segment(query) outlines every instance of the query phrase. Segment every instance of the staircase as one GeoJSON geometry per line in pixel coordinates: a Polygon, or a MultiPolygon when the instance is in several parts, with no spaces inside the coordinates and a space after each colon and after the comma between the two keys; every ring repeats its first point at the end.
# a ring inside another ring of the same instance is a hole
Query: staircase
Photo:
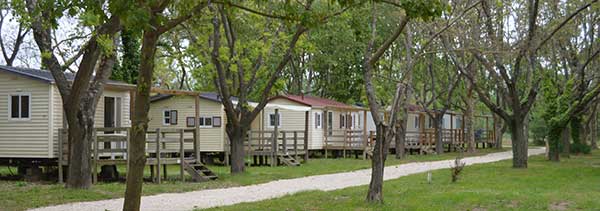
{"type": "Polygon", "coordinates": [[[285,164],[285,165],[290,166],[300,166],[300,164],[295,158],[288,154],[283,154],[285,155],[279,155],[279,160],[285,164]]]}
{"type": "Polygon", "coordinates": [[[192,180],[196,182],[199,182],[211,180],[215,180],[219,177],[216,174],[209,169],[203,164],[202,163],[198,163],[194,160],[192,161],[183,161],[184,163],[184,169],[192,176],[192,180]]]}

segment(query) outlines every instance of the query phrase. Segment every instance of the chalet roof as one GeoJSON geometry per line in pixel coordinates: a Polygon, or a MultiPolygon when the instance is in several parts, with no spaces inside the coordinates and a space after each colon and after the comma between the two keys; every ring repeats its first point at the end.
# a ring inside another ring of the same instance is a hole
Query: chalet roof
{"type": "Polygon", "coordinates": [[[357,109],[356,107],[337,101],[329,99],[314,96],[306,95],[280,95],[273,98],[271,99],[279,99],[277,98],[285,99],[298,103],[309,106],[314,107],[332,107],[346,109],[357,109]]]}
{"type": "MultiPolygon", "coordinates": [[[[49,83],[55,83],[54,77],[52,75],[50,71],[29,68],[15,67],[0,65],[0,71],[2,71],[23,76],[27,77],[31,79],[43,81],[49,83]]],[[[129,84],[121,81],[111,80],[107,80],[107,84],[112,85],[131,87],[133,87],[136,85],[129,84]]],[[[65,72],[65,77],[66,75],[67,80],[71,81],[75,78],[75,74],[67,72],[65,72]]]]}
{"type": "MultiPolygon", "coordinates": [[[[221,97],[218,93],[210,92],[204,92],[206,93],[202,93],[198,96],[203,99],[204,99],[218,103],[221,103],[221,97]]],[[[155,102],[171,98],[172,97],[176,95],[164,94],[158,94],[153,96],[152,96],[150,100],[151,102],[155,102]]],[[[236,97],[232,97],[233,102],[234,101],[238,101],[238,98],[236,97]]]]}

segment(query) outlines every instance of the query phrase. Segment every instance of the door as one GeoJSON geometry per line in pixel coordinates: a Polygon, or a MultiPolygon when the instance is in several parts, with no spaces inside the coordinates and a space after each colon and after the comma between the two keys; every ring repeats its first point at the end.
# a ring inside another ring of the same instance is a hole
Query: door
{"type": "MultiPolygon", "coordinates": [[[[114,97],[104,97],[104,125],[102,125],[106,128],[114,128],[116,125],[116,121],[115,115],[116,117],[116,111],[115,107],[116,103],[114,97]]],[[[104,149],[110,149],[111,147],[111,143],[109,142],[104,142],[104,149]]],[[[106,131],[105,134],[110,134],[115,133],[112,131],[106,131]]]]}

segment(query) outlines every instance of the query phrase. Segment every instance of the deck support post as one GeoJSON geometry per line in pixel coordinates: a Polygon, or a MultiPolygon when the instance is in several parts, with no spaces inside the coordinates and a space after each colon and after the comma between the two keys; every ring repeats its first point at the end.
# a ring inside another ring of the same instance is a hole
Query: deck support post
{"type": "Polygon", "coordinates": [[[160,184],[161,182],[161,167],[160,156],[161,158],[160,151],[160,137],[161,133],[160,132],[160,128],[157,128],[156,131],[156,150],[155,154],[156,158],[156,183],[160,184]]]}
{"type": "Polygon", "coordinates": [[[64,129],[59,129],[58,132],[59,132],[58,135],[58,183],[63,183],[63,160],[63,137],[64,139],[63,133],[64,129]]]}
{"type": "Polygon", "coordinates": [[[310,111],[305,111],[305,116],[304,133],[304,137],[303,135],[304,143],[303,147],[304,149],[304,162],[307,163],[309,158],[308,147],[308,142],[309,132],[308,134],[309,126],[309,117],[310,111]]]}
{"type": "Polygon", "coordinates": [[[184,129],[180,129],[179,132],[180,139],[179,140],[180,145],[179,150],[180,156],[180,177],[182,182],[185,182],[184,167],[185,158],[184,153],[185,155],[184,146],[184,129]]]}
{"type": "Polygon", "coordinates": [[[97,170],[98,164],[97,166],[98,160],[98,150],[99,146],[97,138],[95,129],[93,129],[93,135],[92,133],[93,138],[94,146],[93,144],[94,150],[93,162],[92,169],[93,167],[92,173],[93,171],[92,182],[93,184],[97,183],[97,170]]]}
{"type": "Polygon", "coordinates": [[[279,131],[278,130],[280,118],[279,120],[279,109],[275,109],[274,112],[274,116],[275,120],[274,125],[274,129],[272,137],[272,141],[271,160],[271,166],[273,167],[277,165],[278,147],[278,135],[279,131]]]}
{"type": "Polygon", "coordinates": [[[298,133],[299,132],[295,131],[293,133],[293,142],[294,158],[296,160],[298,160],[298,133]]]}
{"type": "Polygon", "coordinates": [[[328,135],[329,125],[328,110],[324,110],[324,116],[323,114],[324,124],[323,123],[324,132],[323,130],[324,136],[324,155],[325,159],[327,159],[328,147],[328,135]]]}
{"type": "Polygon", "coordinates": [[[195,155],[196,163],[200,163],[201,162],[200,149],[200,134],[199,123],[200,113],[199,111],[200,97],[199,95],[195,95],[195,121],[194,119],[195,127],[195,132],[194,147],[194,151],[195,155]]]}

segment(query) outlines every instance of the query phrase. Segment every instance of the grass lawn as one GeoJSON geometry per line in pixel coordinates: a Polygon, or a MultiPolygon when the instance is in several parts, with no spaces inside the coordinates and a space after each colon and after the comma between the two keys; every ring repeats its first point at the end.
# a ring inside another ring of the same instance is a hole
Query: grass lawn
{"type": "MultiPolygon", "coordinates": [[[[170,180],[166,181],[161,184],[146,183],[143,188],[143,195],[173,192],[184,192],[205,189],[240,186],[267,182],[273,180],[294,178],[315,175],[342,172],[370,168],[370,160],[348,158],[346,159],[313,159],[299,167],[288,167],[284,166],[272,167],[247,167],[247,171],[243,174],[234,176],[230,175],[228,167],[222,166],[209,167],[219,175],[219,180],[201,183],[178,182],[179,166],[173,165],[168,167],[170,180]]],[[[0,181],[0,210],[21,210],[32,208],[72,202],[108,199],[122,197],[126,184],[117,182],[111,183],[98,183],[88,190],[69,190],[58,184],[29,183],[20,181],[0,181]]],[[[457,153],[447,153],[440,155],[411,155],[402,160],[396,160],[391,155],[386,164],[393,165],[410,162],[430,161],[456,158],[457,153]]],[[[475,156],[498,151],[493,149],[480,149],[477,153],[467,156],[475,156]]],[[[8,174],[8,168],[1,166],[0,174],[8,174]]],[[[119,171],[122,175],[125,171],[123,166],[119,166],[119,171]]],[[[145,175],[150,175],[148,166],[145,175]]],[[[16,168],[12,167],[12,172],[16,172],[16,168]]]]}
{"type": "Polygon", "coordinates": [[[554,163],[544,160],[543,156],[535,156],[530,158],[528,169],[512,169],[510,160],[464,167],[460,180],[456,183],[450,183],[450,171],[446,169],[432,172],[433,182],[429,185],[426,180],[426,174],[418,174],[384,182],[384,195],[385,203],[381,205],[368,205],[364,200],[368,187],[364,186],[348,188],[331,192],[315,191],[301,193],[276,199],[252,203],[246,203],[213,209],[214,210],[480,210],[600,210],[600,151],[594,151],[592,155],[574,156],[570,159],[565,159],[559,163],[554,163]]]}

